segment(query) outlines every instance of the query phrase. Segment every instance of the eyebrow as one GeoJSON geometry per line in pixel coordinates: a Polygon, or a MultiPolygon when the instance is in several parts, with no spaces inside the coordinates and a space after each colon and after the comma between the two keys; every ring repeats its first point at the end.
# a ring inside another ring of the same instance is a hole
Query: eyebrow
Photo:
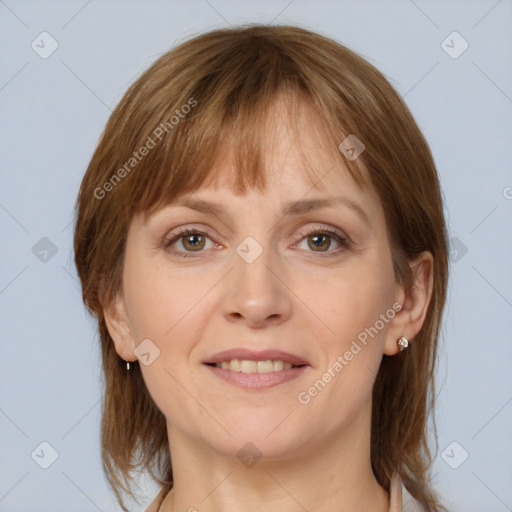
{"type": "MultiPolygon", "coordinates": [[[[335,206],[341,204],[351,209],[370,227],[372,227],[371,221],[368,215],[361,205],[349,198],[344,196],[333,197],[318,199],[303,199],[295,201],[291,201],[284,204],[282,210],[282,216],[295,215],[295,216],[307,213],[313,210],[323,208],[335,206]]],[[[211,214],[220,217],[225,213],[225,207],[221,204],[207,201],[190,197],[179,199],[175,204],[177,206],[182,206],[207,214],[211,214]]]]}

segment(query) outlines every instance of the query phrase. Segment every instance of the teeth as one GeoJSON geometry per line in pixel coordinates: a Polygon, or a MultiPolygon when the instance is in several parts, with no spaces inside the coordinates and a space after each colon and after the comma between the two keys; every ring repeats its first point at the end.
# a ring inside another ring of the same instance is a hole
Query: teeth
{"type": "Polygon", "coordinates": [[[241,361],[237,359],[234,359],[230,361],[230,370],[235,371],[241,371],[241,361]]]}
{"type": "Polygon", "coordinates": [[[268,373],[285,369],[290,369],[295,366],[288,362],[285,362],[281,360],[263,360],[261,361],[233,359],[229,361],[224,361],[219,364],[214,365],[218,367],[244,373],[268,373]]]}
{"type": "Polygon", "coordinates": [[[274,371],[278,371],[283,369],[284,368],[284,364],[283,361],[279,360],[275,360],[274,362],[273,360],[274,370],[274,371]]]}
{"type": "Polygon", "coordinates": [[[273,360],[267,360],[265,361],[258,361],[257,364],[257,372],[260,373],[267,373],[275,371],[274,370],[273,360]]]}
{"type": "Polygon", "coordinates": [[[256,361],[244,360],[243,359],[240,363],[240,371],[243,373],[252,373],[257,372],[257,368],[258,366],[256,361]]]}

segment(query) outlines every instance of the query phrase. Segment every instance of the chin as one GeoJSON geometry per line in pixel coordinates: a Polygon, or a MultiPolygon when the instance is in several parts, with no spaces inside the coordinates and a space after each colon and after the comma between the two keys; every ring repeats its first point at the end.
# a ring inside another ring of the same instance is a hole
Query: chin
{"type": "Polygon", "coordinates": [[[222,424],[232,437],[225,432],[219,433],[217,428],[212,434],[212,429],[204,433],[205,441],[221,454],[239,458],[245,454],[251,456],[253,450],[257,456],[265,458],[280,458],[293,456],[297,451],[299,446],[307,443],[308,436],[304,428],[304,422],[299,420],[293,410],[275,409],[268,410],[260,408],[256,411],[238,407],[236,417],[224,417],[222,424]]]}

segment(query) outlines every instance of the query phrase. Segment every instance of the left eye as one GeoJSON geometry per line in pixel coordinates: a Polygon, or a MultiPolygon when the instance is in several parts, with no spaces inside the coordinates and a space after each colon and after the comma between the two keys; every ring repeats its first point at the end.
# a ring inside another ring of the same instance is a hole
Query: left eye
{"type": "Polygon", "coordinates": [[[333,238],[341,247],[348,247],[348,240],[344,238],[337,233],[333,231],[327,230],[316,230],[308,233],[300,242],[307,242],[307,246],[314,252],[335,252],[327,250],[331,247],[333,238]]]}

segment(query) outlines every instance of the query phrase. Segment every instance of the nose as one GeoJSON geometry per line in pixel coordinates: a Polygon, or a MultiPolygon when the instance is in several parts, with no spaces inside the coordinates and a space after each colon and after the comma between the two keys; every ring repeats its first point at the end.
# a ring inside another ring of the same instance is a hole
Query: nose
{"type": "MultiPolygon", "coordinates": [[[[272,254],[270,249],[265,247],[256,259],[247,258],[243,251],[243,245],[233,258],[234,267],[227,277],[227,290],[224,303],[224,314],[228,321],[235,323],[242,323],[252,328],[261,328],[271,325],[276,326],[286,321],[291,315],[293,306],[292,299],[293,295],[285,283],[286,279],[280,266],[277,256],[272,254]]],[[[253,252],[256,248],[252,245],[249,249],[253,252]]]]}

